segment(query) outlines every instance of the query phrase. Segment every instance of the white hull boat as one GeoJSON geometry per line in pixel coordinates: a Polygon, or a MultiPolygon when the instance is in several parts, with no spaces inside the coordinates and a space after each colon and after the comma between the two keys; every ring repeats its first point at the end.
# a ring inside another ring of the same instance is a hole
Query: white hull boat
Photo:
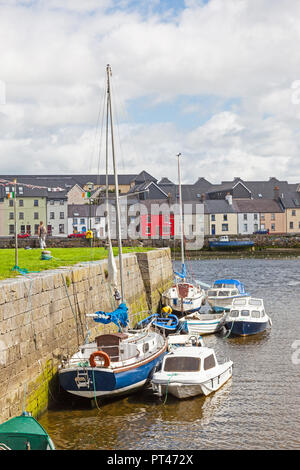
{"type": "Polygon", "coordinates": [[[244,284],[237,280],[233,279],[220,279],[215,281],[214,285],[206,292],[207,296],[207,302],[214,311],[217,312],[229,311],[231,307],[234,300],[238,298],[249,296],[245,290],[244,284]]]}
{"type": "Polygon", "coordinates": [[[163,305],[168,306],[172,308],[173,313],[185,315],[185,314],[194,312],[200,310],[201,306],[205,303],[206,295],[203,289],[199,286],[188,283],[179,283],[172,286],[169,290],[164,293],[162,297],[162,301],[163,305]],[[181,292],[183,294],[181,297],[181,292]]]}
{"type": "Polygon", "coordinates": [[[208,334],[212,334],[220,330],[224,326],[226,318],[226,313],[219,314],[215,314],[203,313],[195,312],[184,317],[180,319],[180,323],[183,322],[184,324],[182,330],[186,332],[186,333],[203,335],[208,334]]]}
{"type": "Polygon", "coordinates": [[[214,350],[210,348],[202,347],[183,347],[174,350],[167,354],[163,360],[161,370],[154,373],[151,381],[154,392],[160,396],[171,394],[177,398],[182,399],[200,395],[206,396],[222,387],[232,376],[233,361],[228,361],[223,364],[218,364],[214,350]]]}

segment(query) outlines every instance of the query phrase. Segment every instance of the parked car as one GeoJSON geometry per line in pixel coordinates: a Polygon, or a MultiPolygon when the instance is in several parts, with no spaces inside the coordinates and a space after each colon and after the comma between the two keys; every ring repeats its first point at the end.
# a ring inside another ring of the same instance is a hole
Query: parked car
{"type": "Polygon", "coordinates": [[[86,236],[86,232],[79,232],[77,233],[73,233],[68,235],[68,238],[85,238],[86,236]]]}
{"type": "Polygon", "coordinates": [[[268,229],[266,230],[258,230],[253,233],[255,234],[269,234],[269,230],[268,229]]]}
{"type": "Polygon", "coordinates": [[[26,238],[30,237],[30,234],[26,233],[22,234],[23,233],[17,235],[19,236],[16,237],[21,238],[26,238]]]}

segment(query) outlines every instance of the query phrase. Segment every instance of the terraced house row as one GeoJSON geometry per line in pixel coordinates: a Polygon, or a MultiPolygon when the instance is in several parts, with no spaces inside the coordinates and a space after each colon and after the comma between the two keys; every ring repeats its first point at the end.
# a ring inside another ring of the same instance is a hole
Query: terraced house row
{"type": "MultiPolygon", "coordinates": [[[[272,234],[300,234],[300,184],[283,181],[271,176],[267,181],[246,181],[238,177],[215,185],[201,176],[195,183],[182,185],[183,210],[185,221],[185,229],[192,234],[202,231],[207,236],[232,235],[249,235],[261,230],[268,230],[272,234]]],[[[91,228],[100,237],[106,237],[105,175],[1,175],[0,181],[0,237],[14,236],[15,225],[19,234],[37,235],[38,224],[43,221],[50,236],[65,237],[75,232],[84,232],[91,228]],[[13,184],[15,178],[18,184],[13,184]]],[[[168,238],[176,237],[179,233],[178,185],[164,177],[159,181],[144,170],[138,174],[119,175],[119,185],[123,234],[123,238],[129,238],[128,226],[138,234],[137,238],[168,238]]],[[[114,177],[109,175],[109,194],[113,205],[114,199],[114,177]]]]}

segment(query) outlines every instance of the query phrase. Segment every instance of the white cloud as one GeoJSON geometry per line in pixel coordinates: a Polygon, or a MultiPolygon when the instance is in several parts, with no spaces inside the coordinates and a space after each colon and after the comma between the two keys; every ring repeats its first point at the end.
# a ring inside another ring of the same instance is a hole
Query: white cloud
{"type": "Polygon", "coordinates": [[[300,173],[298,169],[300,104],[293,104],[291,84],[299,79],[300,4],[291,0],[273,0],[271,9],[269,0],[235,0],[185,1],[186,7],[175,16],[171,2],[166,10],[158,13],[159,3],[152,3],[151,8],[142,2],[133,9],[131,2],[107,0],[60,0],[12,1],[0,0],[1,9],[0,26],[0,81],[5,84],[6,104],[0,103],[0,172],[84,172],[97,169],[96,152],[91,150],[95,143],[96,124],[105,83],[105,65],[111,63],[113,71],[113,83],[118,104],[151,96],[151,121],[147,124],[147,106],[142,120],[120,126],[119,132],[124,140],[119,171],[130,173],[145,169],[159,178],[163,175],[176,180],[175,156],[179,151],[185,155],[184,180],[191,182],[201,175],[215,181],[229,179],[237,173],[244,178],[263,179],[273,175],[293,181],[300,181],[300,173]],[[182,106],[182,123],[186,123],[190,113],[197,117],[192,127],[175,122],[171,111],[167,118],[158,115],[153,123],[155,104],[175,102],[179,96],[191,97],[182,106]],[[218,106],[198,111],[200,103],[192,98],[202,95],[214,96],[218,106]],[[226,100],[235,100],[235,106],[226,105],[226,100]]]}

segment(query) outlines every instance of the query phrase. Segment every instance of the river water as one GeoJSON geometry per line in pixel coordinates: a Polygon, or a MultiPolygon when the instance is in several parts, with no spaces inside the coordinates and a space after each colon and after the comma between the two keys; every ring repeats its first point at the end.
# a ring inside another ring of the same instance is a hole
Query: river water
{"type": "MultiPolygon", "coordinates": [[[[76,450],[133,450],[150,450],[257,449],[291,450],[300,448],[300,395],[299,391],[300,375],[300,259],[273,260],[247,259],[215,259],[213,260],[191,261],[188,265],[195,278],[209,284],[219,278],[235,278],[245,283],[246,289],[251,295],[264,298],[265,308],[272,320],[272,328],[256,336],[239,338],[226,338],[220,334],[204,336],[205,346],[213,347],[220,362],[230,358],[234,362],[233,377],[222,388],[210,396],[179,400],[168,396],[166,403],[153,395],[151,389],[92,408],[88,402],[75,399],[70,395],[62,401],[57,401],[52,409],[46,412],[39,420],[51,436],[57,449],[76,450]]],[[[180,262],[175,262],[176,270],[180,262]]]]}

